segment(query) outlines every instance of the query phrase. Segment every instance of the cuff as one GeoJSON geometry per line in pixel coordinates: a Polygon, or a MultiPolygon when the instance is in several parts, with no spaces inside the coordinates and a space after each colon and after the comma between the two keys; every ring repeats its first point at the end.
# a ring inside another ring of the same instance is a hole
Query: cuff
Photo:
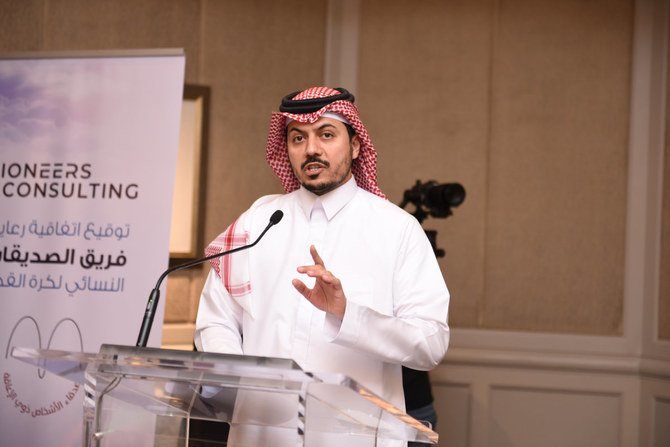
{"type": "Polygon", "coordinates": [[[351,300],[347,300],[344,317],[341,321],[336,317],[330,314],[325,314],[324,327],[324,336],[328,342],[335,342],[343,344],[356,344],[359,337],[359,329],[362,323],[364,308],[351,300]]]}

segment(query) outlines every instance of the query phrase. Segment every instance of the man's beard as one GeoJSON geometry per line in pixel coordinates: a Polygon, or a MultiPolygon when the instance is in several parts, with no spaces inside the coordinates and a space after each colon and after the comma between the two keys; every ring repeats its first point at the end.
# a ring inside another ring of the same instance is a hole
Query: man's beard
{"type": "Polygon", "coordinates": [[[351,165],[349,165],[349,169],[338,179],[333,180],[320,183],[313,184],[309,184],[303,183],[302,184],[307,190],[317,195],[322,195],[335,189],[342,184],[351,171],[351,165]]]}
{"type": "Polygon", "coordinates": [[[322,195],[336,188],[340,182],[332,181],[330,182],[326,182],[318,184],[307,184],[303,183],[302,185],[309,191],[317,195],[322,195]]]}

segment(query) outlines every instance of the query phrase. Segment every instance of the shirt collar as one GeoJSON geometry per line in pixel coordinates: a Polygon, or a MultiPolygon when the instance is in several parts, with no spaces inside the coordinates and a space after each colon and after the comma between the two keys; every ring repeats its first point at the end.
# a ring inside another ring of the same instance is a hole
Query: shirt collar
{"type": "Polygon", "coordinates": [[[319,200],[325,212],[326,216],[329,221],[348,203],[352,200],[358,188],[353,175],[346,183],[320,197],[301,186],[298,192],[298,202],[308,219],[315,204],[319,200]]]}

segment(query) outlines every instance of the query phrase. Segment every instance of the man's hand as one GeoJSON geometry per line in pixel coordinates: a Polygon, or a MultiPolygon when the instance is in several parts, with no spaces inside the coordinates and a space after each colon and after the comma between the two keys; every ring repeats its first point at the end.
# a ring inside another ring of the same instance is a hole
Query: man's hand
{"type": "Polygon", "coordinates": [[[305,274],[316,279],[314,288],[310,289],[301,281],[297,279],[292,280],[292,284],[296,289],[299,292],[317,308],[342,320],[346,309],[346,298],[343,291],[340,280],[327,270],[314,245],[310,246],[310,252],[315,264],[307,266],[301,266],[297,268],[297,272],[305,274]]]}

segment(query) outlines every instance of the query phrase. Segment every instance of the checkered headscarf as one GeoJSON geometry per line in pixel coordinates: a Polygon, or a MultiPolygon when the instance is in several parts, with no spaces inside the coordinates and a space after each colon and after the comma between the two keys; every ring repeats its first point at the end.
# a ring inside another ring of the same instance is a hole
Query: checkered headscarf
{"type": "Polygon", "coordinates": [[[313,87],[303,91],[291,93],[284,98],[278,112],[272,112],[266,148],[266,160],[280,179],[284,190],[288,193],[299,188],[300,184],[293,172],[288,155],[286,137],[286,125],[287,119],[295,120],[304,123],[312,123],[316,121],[326,112],[338,113],[345,117],[353,128],[360,139],[361,145],[358,158],[353,161],[352,172],[358,186],[380,197],[386,198],[377,185],[376,178],[376,165],[377,153],[364,126],[359,117],[358,109],[354,104],[354,96],[343,88],[333,89],[326,87],[313,87]]]}

